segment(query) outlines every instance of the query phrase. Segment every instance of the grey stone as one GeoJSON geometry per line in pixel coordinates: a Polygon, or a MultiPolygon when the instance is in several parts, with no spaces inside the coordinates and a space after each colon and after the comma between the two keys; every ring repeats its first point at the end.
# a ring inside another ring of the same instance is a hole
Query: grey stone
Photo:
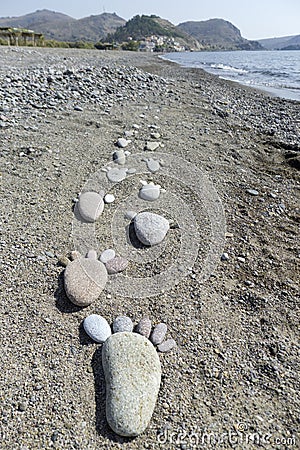
{"type": "Polygon", "coordinates": [[[160,145],[160,143],[159,142],[155,142],[149,141],[146,143],[145,150],[151,151],[155,151],[160,145]]]}
{"type": "Polygon", "coordinates": [[[87,317],[86,317],[83,323],[83,327],[85,331],[91,339],[98,343],[102,343],[106,341],[111,335],[111,329],[106,319],[101,316],[96,314],[93,314],[87,317]]]}
{"type": "Polygon", "coordinates": [[[125,179],[126,178],[127,170],[126,168],[118,168],[117,167],[110,169],[107,173],[107,178],[112,182],[119,182],[125,179]]]}
{"type": "Polygon", "coordinates": [[[110,260],[114,258],[115,258],[115,251],[112,249],[107,249],[103,251],[100,256],[100,261],[105,264],[110,260]]]}
{"type": "Polygon", "coordinates": [[[127,211],[125,215],[125,218],[131,220],[138,214],[134,211],[127,211]]]}
{"type": "Polygon", "coordinates": [[[79,213],[83,219],[89,222],[93,222],[97,220],[103,212],[104,206],[103,198],[98,193],[94,192],[87,192],[80,195],[78,203],[77,202],[79,213]]]}
{"type": "Polygon", "coordinates": [[[155,345],[161,344],[165,337],[167,330],[167,325],[164,323],[159,323],[154,329],[150,337],[151,342],[155,345]]]}
{"type": "Polygon", "coordinates": [[[152,132],[151,134],[151,138],[155,139],[159,139],[161,137],[160,133],[156,132],[152,132]]]}
{"type": "Polygon", "coordinates": [[[154,213],[147,212],[143,212],[138,214],[134,217],[134,227],[137,238],[146,246],[152,246],[161,243],[165,237],[169,229],[169,224],[168,220],[161,216],[154,213]]]}
{"type": "Polygon", "coordinates": [[[259,192],[257,190],[253,189],[247,189],[246,192],[251,195],[254,196],[258,196],[259,194],[259,192]]]}
{"type": "Polygon", "coordinates": [[[114,333],[121,332],[132,332],[133,328],[133,324],[131,319],[129,317],[125,316],[120,316],[116,318],[113,323],[113,331],[114,333]]]}
{"type": "Polygon", "coordinates": [[[114,334],[103,343],[102,354],[102,361],[106,384],[106,417],[109,425],[116,434],[123,436],[136,436],[142,433],[147,427],[151,419],[155,405],[159,390],[161,378],[161,367],[158,355],[154,347],[148,339],[136,333],[122,332],[114,334]]]}
{"type": "Polygon", "coordinates": [[[142,187],[139,192],[139,197],[144,200],[150,201],[154,201],[158,199],[160,195],[160,188],[158,185],[148,184],[143,186],[142,187]]]}
{"type": "Polygon", "coordinates": [[[174,339],[169,339],[165,341],[158,345],[157,349],[161,352],[168,352],[172,350],[172,349],[176,347],[176,343],[174,339]]]}
{"type": "Polygon", "coordinates": [[[121,149],[114,152],[113,156],[113,160],[117,163],[121,165],[124,165],[126,161],[126,157],[124,152],[125,151],[121,149]]]}
{"type": "Polygon", "coordinates": [[[151,322],[149,318],[147,317],[145,317],[140,320],[135,329],[136,332],[142,335],[148,339],[151,333],[151,322]]]}
{"type": "Polygon", "coordinates": [[[221,256],[221,261],[226,261],[230,258],[229,257],[228,253],[223,253],[221,256]]]}
{"type": "Polygon", "coordinates": [[[112,259],[111,259],[106,263],[106,267],[108,274],[115,274],[123,271],[127,268],[128,264],[128,260],[126,258],[120,257],[116,257],[112,259]]]}
{"type": "Polygon", "coordinates": [[[97,258],[97,252],[95,250],[91,249],[92,250],[89,250],[86,256],[88,258],[96,260],[97,258]]]}
{"type": "Polygon", "coordinates": [[[119,138],[117,141],[117,143],[118,147],[123,148],[127,147],[128,145],[131,141],[124,138],[119,138]]]}
{"type": "Polygon", "coordinates": [[[97,260],[80,257],[69,263],[65,269],[64,278],[64,283],[66,294],[73,304],[84,307],[89,305],[98,298],[105,286],[107,281],[107,271],[103,263],[97,260]]]}
{"type": "Polygon", "coordinates": [[[45,255],[51,258],[55,257],[55,254],[53,252],[49,251],[45,251],[45,255]]]}
{"type": "Polygon", "coordinates": [[[132,174],[136,173],[137,171],[137,169],[133,168],[129,168],[127,173],[131,175],[132,174]]]}
{"type": "Polygon", "coordinates": [[[147,163],[147,167],[149,171],[153,173],[157,172],[160,168],[160,165],[159,161],[152,159],[148,159],[146,163],[147,163]]]}

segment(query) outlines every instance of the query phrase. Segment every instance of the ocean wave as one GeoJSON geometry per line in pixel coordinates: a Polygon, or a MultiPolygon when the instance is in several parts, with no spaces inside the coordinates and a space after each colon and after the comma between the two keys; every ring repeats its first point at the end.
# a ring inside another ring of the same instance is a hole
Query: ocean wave
{"type": "Polygon", "coordinates": [[[276,71],[276,72],[269,69],[265,70],[253,70],[252,74],[253,73],[258,74],[270,77],[277,77],[277,78],[281,77],[285,78],[289,78],[290,74],[286,72],[284,72],[276,71]]]}
{"type": "Polygon", "coordinates": [[[227,65],[221,64],[210,63],[209,66],[214,69],[222,70],[231,72],[240,73],[248,73],[248,71],[244,69],[232,67],[227,65]]]}

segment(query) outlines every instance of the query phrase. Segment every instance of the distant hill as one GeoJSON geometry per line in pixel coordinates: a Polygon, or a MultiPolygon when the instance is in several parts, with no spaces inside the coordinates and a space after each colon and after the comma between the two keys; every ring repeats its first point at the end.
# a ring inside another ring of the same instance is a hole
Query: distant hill
{"type": "Polygon", "coordinates": [[[199,41],[199,43],[207,49],[216,50],[261,50],[262,46],[256,41],[250,41],[242,37],[240,30],[231,23],[222,19],[211,19],[206,21],[190,21],[179,24],[177,28],[189,34],[199,41]]]}
{"type": "Polygon", "coordinates": [[[265,49],[270,50],[300,50],[300,35],[297,35],[293,36],[288,36],[280,37],[276,38],[262,39],[258,41],[265,49]]]}
{"type": "Polygon", "coordinates": [[[157,36],[173,38],[186,48],[189,49],[201,49],[201,46],[195,38],[189,35],[182,30],[181,30],[170,22],[157,16],[153,15],[149,16],[145,15],[137,15],[128,21],[124,26],[120,27],[112,34],[107,37],[109,41],[123,42],[131,39],[139,41],[151,36],[157,36]]]}
{"type": "Polygon", "coordinates": [[[105,37],[108,33],[112,33],[119,27],[127,22],[115,14],[105,13],[80,19],[78,20],[64,14],[43,9],[20,17],[0,18],[0,27],[8,26],[22,28],[31,29],[37,32],[43,33],[46,39],[53,39],[61,41],[68,41],[73,42],[82,40],[87,41],[96,42],[105,37]]]}

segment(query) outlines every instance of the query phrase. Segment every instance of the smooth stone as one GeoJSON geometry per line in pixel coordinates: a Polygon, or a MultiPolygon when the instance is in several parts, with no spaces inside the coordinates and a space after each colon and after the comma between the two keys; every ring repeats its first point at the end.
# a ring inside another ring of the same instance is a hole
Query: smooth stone
{"type": "Polygon", "coordinates": [[[103,212],[104,206],[103,198],[98,193],[94,192],[87,192],[80,195],[78,203],[77,202],[79,213],[83,219],[89,222],[93,222],[97,220],[103,212]]]}
{"type": "Polygon", "coordinates": [[[127,268],[128,264],[129,263],[127,259],[122,257],[116,257],[112,259],[111,259],[106,263],[106,267],[108,274],[115,274],[123,271],[127,268]]]}
{"type": "Polygon", "coordinates": [[[64,274],[64,285],[67,297],[69,298],[71,302],[78,306],[87,306],[97,299],[105,287],[107,280],[107,271],[103,263],[97,260],[80,257],[69,263],[66,268],[64,274]]]}
{"type": "Polygon", "coordinates": [[[161,367],[158,355],[154,347],[148,339],[136,333],[124,332],[111,335],[105,342],[102,349],[102,361],[106,384],[106,417],[109,425],[116,434],[123,436],[131,437],[140,435],[147,427],[151,419],[153,413],[159,390],[161,379],[161,367]]]}
{"type": "Polygon", "coordinates": [[[96,260],[97,258],[97,252],[95,250],[91,249],[92,250],[89,250],[86,256],[88,258],[96,260]]]}
{"type": "Polygon", "coordinates": [[[115,200],[115,196],[112,194],[106,194],[104,198],[104,202],[107,204],[113,203],[115,200]]]}
{"type": "Polygon", "coordinates": [[[137,238],[146,246],[152,246],[161,243],[165,237],[169,229],[169,224],[168,220],[161,216],[154,213],[147,212],[143,212],[136,215],[134,219],[134,227],[137,238]]]}
{"type": "Polygon", "coordinates": [[[160,164],[159,161],[157,161],[153,159],[148,159],[146,163],[147,163],[147,167],[149,171],[153,173],[157,172],[160,168],[160,164]]]}
{"type": "Polygon", "coordinates": [[[168,352],[172,350],[172,349],[176,347],[176,343],[174,339],[169,339],[165,341],[158,345],[157,349],[161,352],[168,352]]]}
{"type": "Polygon", "coordinates": [[[132,137],[133,137],[135,133],[134,132],[133,130],[126,130],[128,131],[124,131],[125,138],[132,137]]]}
{"type": "Polygon", "coordinates": [[[142,335],[148,339],[151,333],[151,329],[152,325],[150,319],[147,317],[145,317],[140,320],[135,329],[136,332],[142,335]]]}
{"type": "Polygon", "coordinates": [[[58,258],[58,262],[59,262],[61,266],[65,267],[70,263],[70,259],[63,255],[58,258]]]}
{"type": "Polygon", "coordinates": [[[230,258],[229,257],[228,253],[223,253],[221,256],[221,261],[226,261],[230,258]]]}
{"type": "Polygon", "coordinates": [[[111,259],[115,258],[115,251],[112,249],[107,249],[103,251],[100,256],[100,261],[105,264],[110,260],[113,260],[111,259]]]}
{"type": "Polygon", "coordinates": [[[126,178],[127,170],[126,168],[116,168],[118,167],[110,169],[107,173],[107,178],[112,182],[119,182],[125,179],[126,178]]]}
{"type": "Polygon", "coordinates": [[[129,174],[133,174],[137,172],[137,169],[133,168],[129,168],[127,173],[129,174]]]}
{"type": "Polygon", "coordinates": [[[160,195],[160,186],[148,184],[143,186],[142,187],[139,192],[139,197],[144,200],[149,201],[154,201],[158,199],[160,195]]]}
{"type": "Polygon", "coordinates": [[[121,149],[114,152],[113,156],[113,160],[117,163],[121,165],[124,165],[126,161],[126,156],[124,152],[125,151],[121,149]]]}
{"type": "Polygon", "coordinates": [[[151,138],[155,139],[159,139],[161,137],[160,133],[156,132],[152,132],[151,134],[151,138]]]}
{"type": "Polygon", "coordinates": [[[164,323],[159,323],[154,329],[150,337],[151,342],[155,345],[161,344],[165,337],[167,330],[167,325],[164,323]]]}
{"type": "Polygon", "coordinates": [[[124,138],[119,138],[117,141],[117,143],[118,147],[123,148],[127,147],[128,145],[131,141],[124,138]]]}
{"type": "Polygon", "coordinates": [[[73,251],[71,251],[70,254],[70,258],[73,262],[76,259],[80,258],[81,256],[80,252],[79,252],[75,250],[73,251]]]}
{"type": "Polygon", "coordinates": [[[134,211],[127,211],[125,215],[125,218],[131,220],[138,214],[134,211]]]}
{"type": "Polygon", "coordinates": [[[160,145],[160,143],[158,142],[153,142],[149,141],[146,143],[145,150],[151,151],[155,151],[160,145]]]}
{"type": "Polygon", "coordinates": [[[253,189],[247,189],[246,192],[251,195],[254,196],[258,196],[259,194],[259,192],[257,190],[253,189]]]}
{"type": "Polygon", "coordinates": [[[83,323],[83,327],[85,331],[91,339],[98,343],[102,343],[106,341],[111,335],[111,329],[106,319],[101,316],[96,314],[93,314],[87,317],[86,317],[83,323]]]}
{"type": "Polygon", "coordinates": [[[125,316],[120,316],[116,318],[113,323],[113,331],[114,333],[121,332],[132,332],[133,328],[133,324],[131,319],[129,317],[125,316]]]}

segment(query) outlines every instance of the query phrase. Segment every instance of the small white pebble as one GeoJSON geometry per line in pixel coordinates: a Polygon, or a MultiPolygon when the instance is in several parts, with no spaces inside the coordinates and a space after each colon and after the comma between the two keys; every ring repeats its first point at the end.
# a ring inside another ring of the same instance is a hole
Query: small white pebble
{"type": "Polygon", "coordinates": [[[104,198],[104,202],[107,204],[113,203],[115,200],[115,196],[112,194],[106,194],[104,198]]]}
{"type": "Polygon", "coordinates": [[[101,253],[100,258],[99,258],[102,263],[106,264],[106,263],[114,258],[115,258],[115,251],[112,249],[106,249],[101,253]]]}

